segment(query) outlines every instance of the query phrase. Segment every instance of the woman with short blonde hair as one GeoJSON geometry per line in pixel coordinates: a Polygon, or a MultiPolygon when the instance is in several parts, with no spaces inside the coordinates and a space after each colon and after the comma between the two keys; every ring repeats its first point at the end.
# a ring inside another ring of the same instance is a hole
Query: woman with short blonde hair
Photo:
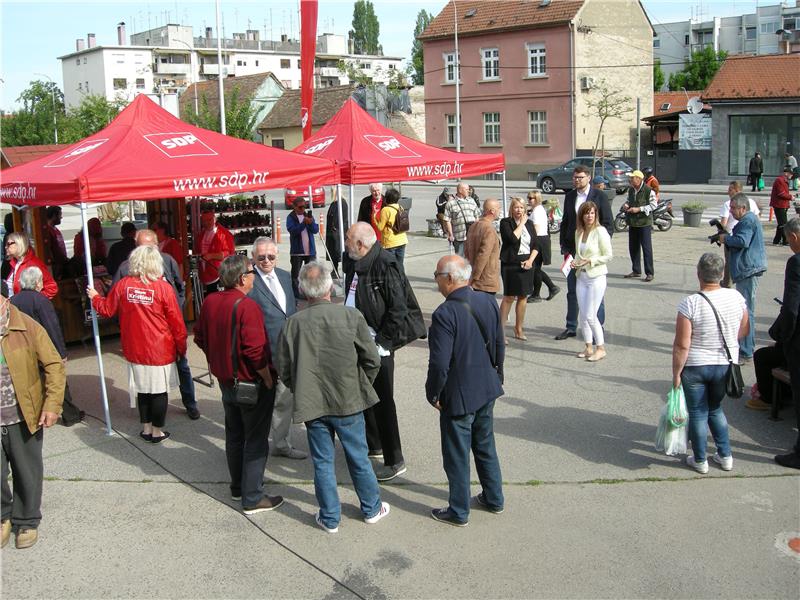
{"type": "Polygon", "coordinates": [[[20,276],[25,270],[31,267],[36,267],[41,271],[43,278],[43,287],[41,293],[51,300],[58,294],[58,286],[44,262],[38,258],[31,247],[30,242],[25,234],[18,232],[10,232],[5,239],[5,249],[6,259],[2,265],[2,279],[7,283],[9,290],[9,298],[21,291],[20,276]]]}
{"type": "Polygon", "coordinates": [[[129,264],[129,275],[138,278],[144,283],[149,283],[160,279],[163,275],[163,259],[156,247],[146,245],[135,247],[128,258],[129,264]]]}

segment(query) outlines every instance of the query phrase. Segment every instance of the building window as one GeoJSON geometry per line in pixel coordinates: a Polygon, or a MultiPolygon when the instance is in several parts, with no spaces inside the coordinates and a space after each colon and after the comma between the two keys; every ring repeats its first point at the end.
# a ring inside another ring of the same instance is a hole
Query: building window
{"type": "Polygon", "coordinates": [[[259,65],[259,60],[255,60],[255,66],[258,67],[259,65]]]}
{"type": "Polygon", "coordinates": [[[289,69],[290,67],[290,60],[288,59],[281,59],[280,62],[280,68],[283,69],[289,69]]]}
{"type": "Polygon", "coordinates": [[[484,132],[483,141],[484,144],[500,144],[500,113],[496,112],[491,113],[483,113],[484,132]]]}
{"type": "Polygon", "coordinates": [[[136,81],[136,89],[139,90],[144,90],[145,88],[145,79],[143,78],[137,78],[136,81]]]}
{"type": "Polygon", "coordinates": [[[528,76],[533,77],[546,75],[546,50],[544,44],[527,44],[528,60],[528,76]]]}
{"type": "Polygon", "coordinates": [[[684,39],[684,45],[686,45],[688,46],[690,42],[690,38],[689,34],[685,34],[684,39]]]}
{"type": "Polygon", "coordinates": [[[546,112],[542,111],[529,111],[529,144],[547,144],[547,127],[546,112]]]}
{"type": "Polygon", "coordinates": [[[297,69],[301,69],[301,61],[299,58],[297,61],[297,69]]]}
{"type": "Polygon", "coordinates": [[[81,60],[82,59],[78,58],[76,60],[76,65],[80,65],[81,64],[81,60]]]}
{"type": "Polygon", "coordinates": [[[116,90],[123,90],[127,88],[127,82],[126,78],[114,78],[113,81],[113,89],[116,90]]]}
{"type": "Polygon", "coordinates": [[[89,90],[89,83],[87,80],[85,83],[85,90],[88,94],[89,90]]]}
{"type": "Polygon", "coordinates": [[[245,62],[241,60],[237,60],[237,66],[246,66],[246,62],[245,62]]]}
{"type": "Polygon", "coordinates": [[[752,157],[754,148],[761,148],[765,177],[779,176],[785,163],[783,155],[785,151],[781,144],[773,143],[777,139],[787,139],[787,132],[791,132],[788,139],[793,142],[794,149],[800,146],[800,115],[778,114],[776,115],[737,115],[729,117],[729,160],[728,173],[732,176],[744,176],[748,174],[749,161],[752,157]]]}
{"type": "Polygon", "coordinates": [[[272,147],[283,149],[285,148],[284,141],[284,139],[272,139],[271,143],[272,147]]]}
{"type": "Polygon", "coordinates": [[[454,147],[457,143],[456,138],[456,120],[454,114],[445,114],[446,124],[446,144],[454,147]]]}
{"type": "Polygon", "coordinates": [[[774,35],[776,31],[780,28],[778,22],[773,21],[771,22],[761,23],[760,28],[760,34],[770,34],[774,35]]]}
{"type": "Polygon", "coordinates": [[[83,64],[87,64],[87,57],[84,57],[83,60],[83,64]]]}
{"type": "Polygon", "coordinates": [[[499,48],[490,48],[488,49],[483,49],[481,53],[482,59],[483,80],[499,79],[500,75],[499,70],[499,48]]]}
{"type": "Polygon", "coordinates": [[[745,30],[745,39],[748,40],[756,40],[757,36],[757,28],[755,27],[747,27],[745,30]]]}
{"type": "Polygon", "coordinates": [[[395,64],[389,64],[388,67],[389,70],[395,70],[396,66],[395,64]]]}
{"type": "Polygon", "coordinates": [[[660,47],[660,39],[656,38],[654,38],[653,41],[653,48],[655,49],[659,49],[660,47]]]}
{"type": "Polygon", "coordinates": [[[80,82],[79,81],[78,87],[78,91],[83,91],[83,84],[80,82]]]}
{"type": "Polygon", "coordinates": [[[455,53],[444,53],[445,73],[445,83],[456,83],[456,57],[455,53]]]}

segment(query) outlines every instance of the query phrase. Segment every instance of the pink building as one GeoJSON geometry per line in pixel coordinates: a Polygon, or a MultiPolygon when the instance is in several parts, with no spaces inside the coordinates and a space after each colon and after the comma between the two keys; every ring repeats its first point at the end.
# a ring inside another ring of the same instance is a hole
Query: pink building
{"type": "MultiPolygon", "coordinates": [[[[459,0],[449,2],[418,38],[423,42],[425,74],[426,141],[430,144],[456,148],[455,90],[456,86],[455,23],[457,19],[460,72],[461,150],[465,152],[504,152],[509,179],[534,179],[537,172],[568,160],[577,154],[590,153],[597,129],[584,118],[586,99],[593,93],[592,86],[596,78],[606,76],[622,86],[633,76],[629,71],[621,80],[619,68],[609,73],[604,66],[609,61],[625,63],[630,60],[630,47],[618,46],[629,53],[625,59],[616,57],[617,47],[603,30],[629,37],[632,33],[652,44],[652,30],[639,2],[635,0],[503,0],[488,1],[459,0]]],[[[630,129],[629,125],[618,134],[619,145],[605,147],[629,147],[630,129]]],[[[643,73],[650,75],[652,60],[645,57],[643,73]]],[[[650,79],[641,82],[646,89],[650,79]]]]}

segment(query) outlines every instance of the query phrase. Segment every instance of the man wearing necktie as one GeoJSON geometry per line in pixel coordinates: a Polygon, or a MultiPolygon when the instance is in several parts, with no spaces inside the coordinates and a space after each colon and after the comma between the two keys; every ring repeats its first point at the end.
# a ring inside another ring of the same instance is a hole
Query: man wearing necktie
{"type": "MultiPolygon", "coordinates": [[[[268,340],[273,353],[275,352],[279,335],[288,317],[296,312],[296,302],[292,287],[291,276],[287,271],[277,268],[278,247],[269,237],[259,237],[254,242],[252,249],[252,257],[256,273],[253,287],[249,295],[261,308],[268,340]]],[[[269,441],[273,454],[293,459],[303,459],[307,457],[306,453],[292,447],[290,432],[294,401],[291,391],[279,379],[276,384],[276,394],[269,441]]],[[[277,361],[277,353],[273,355],[273,361],[277,361]]]]}

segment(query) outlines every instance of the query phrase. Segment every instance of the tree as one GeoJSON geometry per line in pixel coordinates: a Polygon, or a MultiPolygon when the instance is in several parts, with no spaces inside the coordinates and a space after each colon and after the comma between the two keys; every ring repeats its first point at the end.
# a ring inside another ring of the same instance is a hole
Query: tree
{"type": "Polygon", "coordinates": [[[413,78],[416,85],[424,85],[424,67],[423,44],[418,38],[427,27],[429,23],[433,20],[433,15],[423,9],[419,11],[414,32],[414,39],[412,44],[411,57],[411,65],[413,68],[413,78]]]}
{"type": "MultiPolygon", "coordinates": [[[[4,117],[0,131],[0,143],[4,146],[37,145],[54,143],[56,128],[60,133],[63,125],[64,115],[64,95],[55,83],[35,80],[20,95],[16,101],[22,104],[21,109],[4,117]]],[[[63,141],[59,135],[59,142],[63,141]]]]}
{"type": "Polygon", "coordinates": [[[677,91],[682,89],[691,90],[704,90],[721,66],[728,54],[724,51],[715,52],[711,46],[707,46],[702,50],[693,52],[690,59],[685,62],[684,69],[680,72],[670,75],[668,86],[671,91],[677,91]]]}
{"type": "Polygon", "coordinates": [[[374,6],[370,0],[356,0],[353,13],[352,28],[349,33],[354,45],[354,54],[363,54],[382,55],[382,47],[379,43],[379,36],[380,30],[379,23],[374,11],[374,6]]]}
{"type": "MultiPolygon", "coordinates": [[[[225,95],[226,135],[242,139],[252,140],[254,131],[257,124],[258,111],[247,98],[242,98],[239,85],[235,85],[225,95]]],[[[184,116],[183,120],[197,126],[217,132],[221,131],[219,111],[218,104],[212,109],[209,105],[207,94],[203,93],[199,100],[199,109],[197,114],[191,113],[184,116]]]]}
{"type": "MultiPolygon", "coordinates": [[[[625,114],[632,111],[631,97],[623,94],[621,90],[611,87],[605,80],[601,79],[595,83],[594,88],[586,102],[587,110],[585,117],[599,120],[599,128],[591,156],[596,156],[604,125],[607,120],[617,118],[622,119],[625,114]]],[[[595,165],[593,161],[592,172],[594,178],[595,165]]]]}
{"type": "Polygon", "coordinates": [[[129,102],[119,99],[112,101],[101,95],[90,94],[84,97],[79,105],[69,110],[66,116],[63,135],[65,143],[74,143],[99,131],[107,126],[129,102]]]}
{"type": "Polygon", "coordinates": [[[656,59],[653,65],[653,91],[657,92],[661,90],[664,85],[665,81],[665,77],[664,73],[662,69],[660,60],[656,59]]]}

